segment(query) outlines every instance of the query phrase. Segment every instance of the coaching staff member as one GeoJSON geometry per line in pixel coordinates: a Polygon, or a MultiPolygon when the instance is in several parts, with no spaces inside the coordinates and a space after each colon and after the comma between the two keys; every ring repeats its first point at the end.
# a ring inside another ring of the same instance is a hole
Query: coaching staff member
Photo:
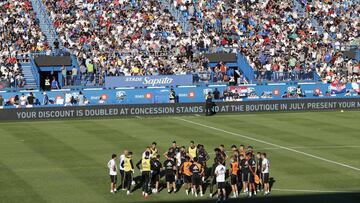
{"type": "Polygon", "coordinates": [[[206,102],[206,109],[205,107],[206,116],[210,116],[214,114],[216,113],[212,111],[212,107],[216,105],[215,104],[213,101],[213,98],[210,91],[209,93],[208,91],[208,93],[205,98],[206,102]]]}

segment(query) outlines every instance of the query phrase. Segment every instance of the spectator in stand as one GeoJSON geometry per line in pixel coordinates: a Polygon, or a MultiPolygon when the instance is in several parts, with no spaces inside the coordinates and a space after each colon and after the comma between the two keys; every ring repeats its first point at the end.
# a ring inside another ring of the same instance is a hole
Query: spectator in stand
{"type": "Polygon", "coordinates": [[[47,94],[46,93],[45,91],[43,94],[44,95],[43,100],[43,105],[45,105],[45,106],[49,104],[49,98],[47,94]]]}
{"type": "Polygon", "coordinates": [[[75,85],[75,84],[77,77],[77,71],[78,71],[76,67],[74,65],[71,71],[71,85],[75,85]]]}
{"type": "Polygon", "coordinates": [[[4,97],[3,99],[2,95],[0,95],[0,107],[4,106],[4,97]]]}
{"type": "Polygon", "coordinates": [[[219,100],[220,98],[220,93],[216,87],[215,90],[213,92],[213,96],[214,100],[219,100]]]}
{"type": "Polygon", "coordinates": [[[54,76],[51,84],[51,89],[60,89],[59,86],[58,82],[54,76]]]}
{"type": "Polygon", "coordinates": [[[32,92],[31,91],[28,97],[27,96],[27,101],[28,105],[34,105],[35,101],[35,98],[32,92]]]}
{"type": "Polygon", "coordinates": [[[26,106],[27,104],[27,97],[23,92],[19,100],[20,101],[20,105],[22,106],[26,106]]]}
{"type": "Polygon", "coordinates": [[[61,70],[63,81],[63,85],[66,86],[68,85],[67,80],[67,68],[64,66],[62,66],[61,70]]]}

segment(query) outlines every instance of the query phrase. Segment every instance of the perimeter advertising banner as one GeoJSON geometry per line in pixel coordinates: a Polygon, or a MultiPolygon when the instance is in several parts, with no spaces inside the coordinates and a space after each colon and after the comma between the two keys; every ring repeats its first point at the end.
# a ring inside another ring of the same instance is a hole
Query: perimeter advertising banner
{"type": "MultiPolygon", "coordinates": [[[[0,120],[5,121],[37,120],[48,119],[63,119],[86,118],[114,118],[128,116],[142,116],[165,115],[203,114],[205,113],[205,103],[179,103],[177,104],[149,104],[127,105],[106,105],[59,107],[50,107],[15,109],[4,109],[0,111],[0,120]]],[[[241,113],[264,112],[298,111],[334,110],[337,109],[360,109],[360,98],[330,98],[328,99],[314,99],[292,100],[271,100],[257,101],[235,102],[220,102],[212,109],[220,114],[223,113],[241,113]]]]}
{"type": "Polygon", "coordinates": [[[189,85],[193,84],[193,76],[191,75],[162,75],[158,76],[133,76],[111,77],[106,77],[105,80],[105,85],[107,88],[126,87],[147,87],[166,86],[166,87],[182,85],[189,85]]]}

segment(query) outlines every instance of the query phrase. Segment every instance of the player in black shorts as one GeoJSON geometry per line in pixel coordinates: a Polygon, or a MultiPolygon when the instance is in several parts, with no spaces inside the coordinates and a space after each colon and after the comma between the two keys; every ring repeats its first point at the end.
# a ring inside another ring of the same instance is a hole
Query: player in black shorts
{"type": "Polygon", "coordinates": [[[206,162],[210,159],[210,157],[204,147],[204,145],[200,144],[196,147],[198,148],[197,158],[198,156],[198,161],[202,166],[204,170],[204,176],[202,178],[203,183],[207,177],[208,174],[206,162]]]}
{"type": "Polygon", "coordinates": [[[243,188],[244,187],[243,184],[243,175],[242,162],[245,158],[243,154],[240,154],[239,157],[239,161],[238,159],[239,164],[238,177],[238,188],[239,194],[240,192],[243,188]]]}
{"type": "Polygon", "coordinates": [[[174,161],[171,157],[168,157],[166,161],[164,162],[163,167],[164,165],[165,174],[165,178],[167,185],[168,193],[171,193],[171,190],[172,188],[175,193],[176,191],[175,177],[176,169],[176,165],[174,161]]]}
{"type": "MultiPolygon", "coordinates": [[[[260,177],[260,179],[262,179],[262,163],[261,152],[257,152],[256,157],[256,175],[260,177]]],[[[263,187],[261,181],[260,182],[259,184],[256,184],[256,188],[257,192],[260,192],[261,191],[263,187]]]]}
{"type": "Polygon", "coordinates": [[[153,159],[151,167],[152,172],[151,179],[151,185],[153,185],[154,189],[153,188],[153,193],[157,193],[159,188],[159,182],[161,174],[162,169],[162,165],[160,161],[160,155],[156,155],[156,157],[157,158],[153,159]]]}
{"type": "Polygon", "coordinates": [[[238,196],[238,186],[237,188],[238,182],[238,177],[239,163],[237,158],[234,154],[230,159],[230,168],[229,172],[230,176],[232,190],[233,194],[233,198],[237,198],[238,196]]]}
{"type": "MultiPolygon", "coordinates": [[[[246,157],[245,156],[243,160],[242,158],[240,165],[241,165],[242,175],[243,188],[243,192],[247,194],[248,192],[248,180],[249,168],[248,161],[246,157]]],[[[241,156],[243,156],[242,154],[241,156]]]]}
{"type": "Polygon", "coordinates": [[[183,175],[184,186],[186,194],[187,196],[189,193],[189,189],[192,188],[192,182],[191,177],[192,179],[192,174],[190,170],[190,166],[193,164],[190,160],[190,158],[191,157],[187,156],[185,157],[185,161],[181,164],[180,169],[183,175]]]}
{"type": "Polygon", "coordinates": [[[253,196],[252,195],[252,194],[256,195],[255,184],[255,175],[254,177],[256,170],[256,162],[254,158],[252,157],[252,153],[248,153],[246,154],[248,161],[247,159],[248,164],[248,168],[249,170],[248,174],[249,188],[249,197],[253,196]]]}
{"type": "Polygon", "coordinates": [[[197,198],[197,189],[198,187],[200,191],[200,195],[202,198],[203,194],[203,191],[201,178],[203,171],[203,169],[200,163],[198,163],[198,158],[196,157],[193,159],[194,163],[190,166],[190,170],[192,173],[192,194],[194,194],[197,198]]]}

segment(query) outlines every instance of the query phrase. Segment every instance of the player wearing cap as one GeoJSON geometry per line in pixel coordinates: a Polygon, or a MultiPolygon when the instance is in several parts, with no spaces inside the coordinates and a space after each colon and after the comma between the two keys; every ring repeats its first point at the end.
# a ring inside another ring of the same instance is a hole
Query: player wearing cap
{"type": "Polygon", "coordinates": [[[116,158],[116,154],[112,154],[112,158],[108,163],[107,165],[109,169],[109,173],[111,182],[111,188],[110,192],[113,193],[115,193],[117,191],[116,186],[117,179],[117,175],[116,158]]]}

